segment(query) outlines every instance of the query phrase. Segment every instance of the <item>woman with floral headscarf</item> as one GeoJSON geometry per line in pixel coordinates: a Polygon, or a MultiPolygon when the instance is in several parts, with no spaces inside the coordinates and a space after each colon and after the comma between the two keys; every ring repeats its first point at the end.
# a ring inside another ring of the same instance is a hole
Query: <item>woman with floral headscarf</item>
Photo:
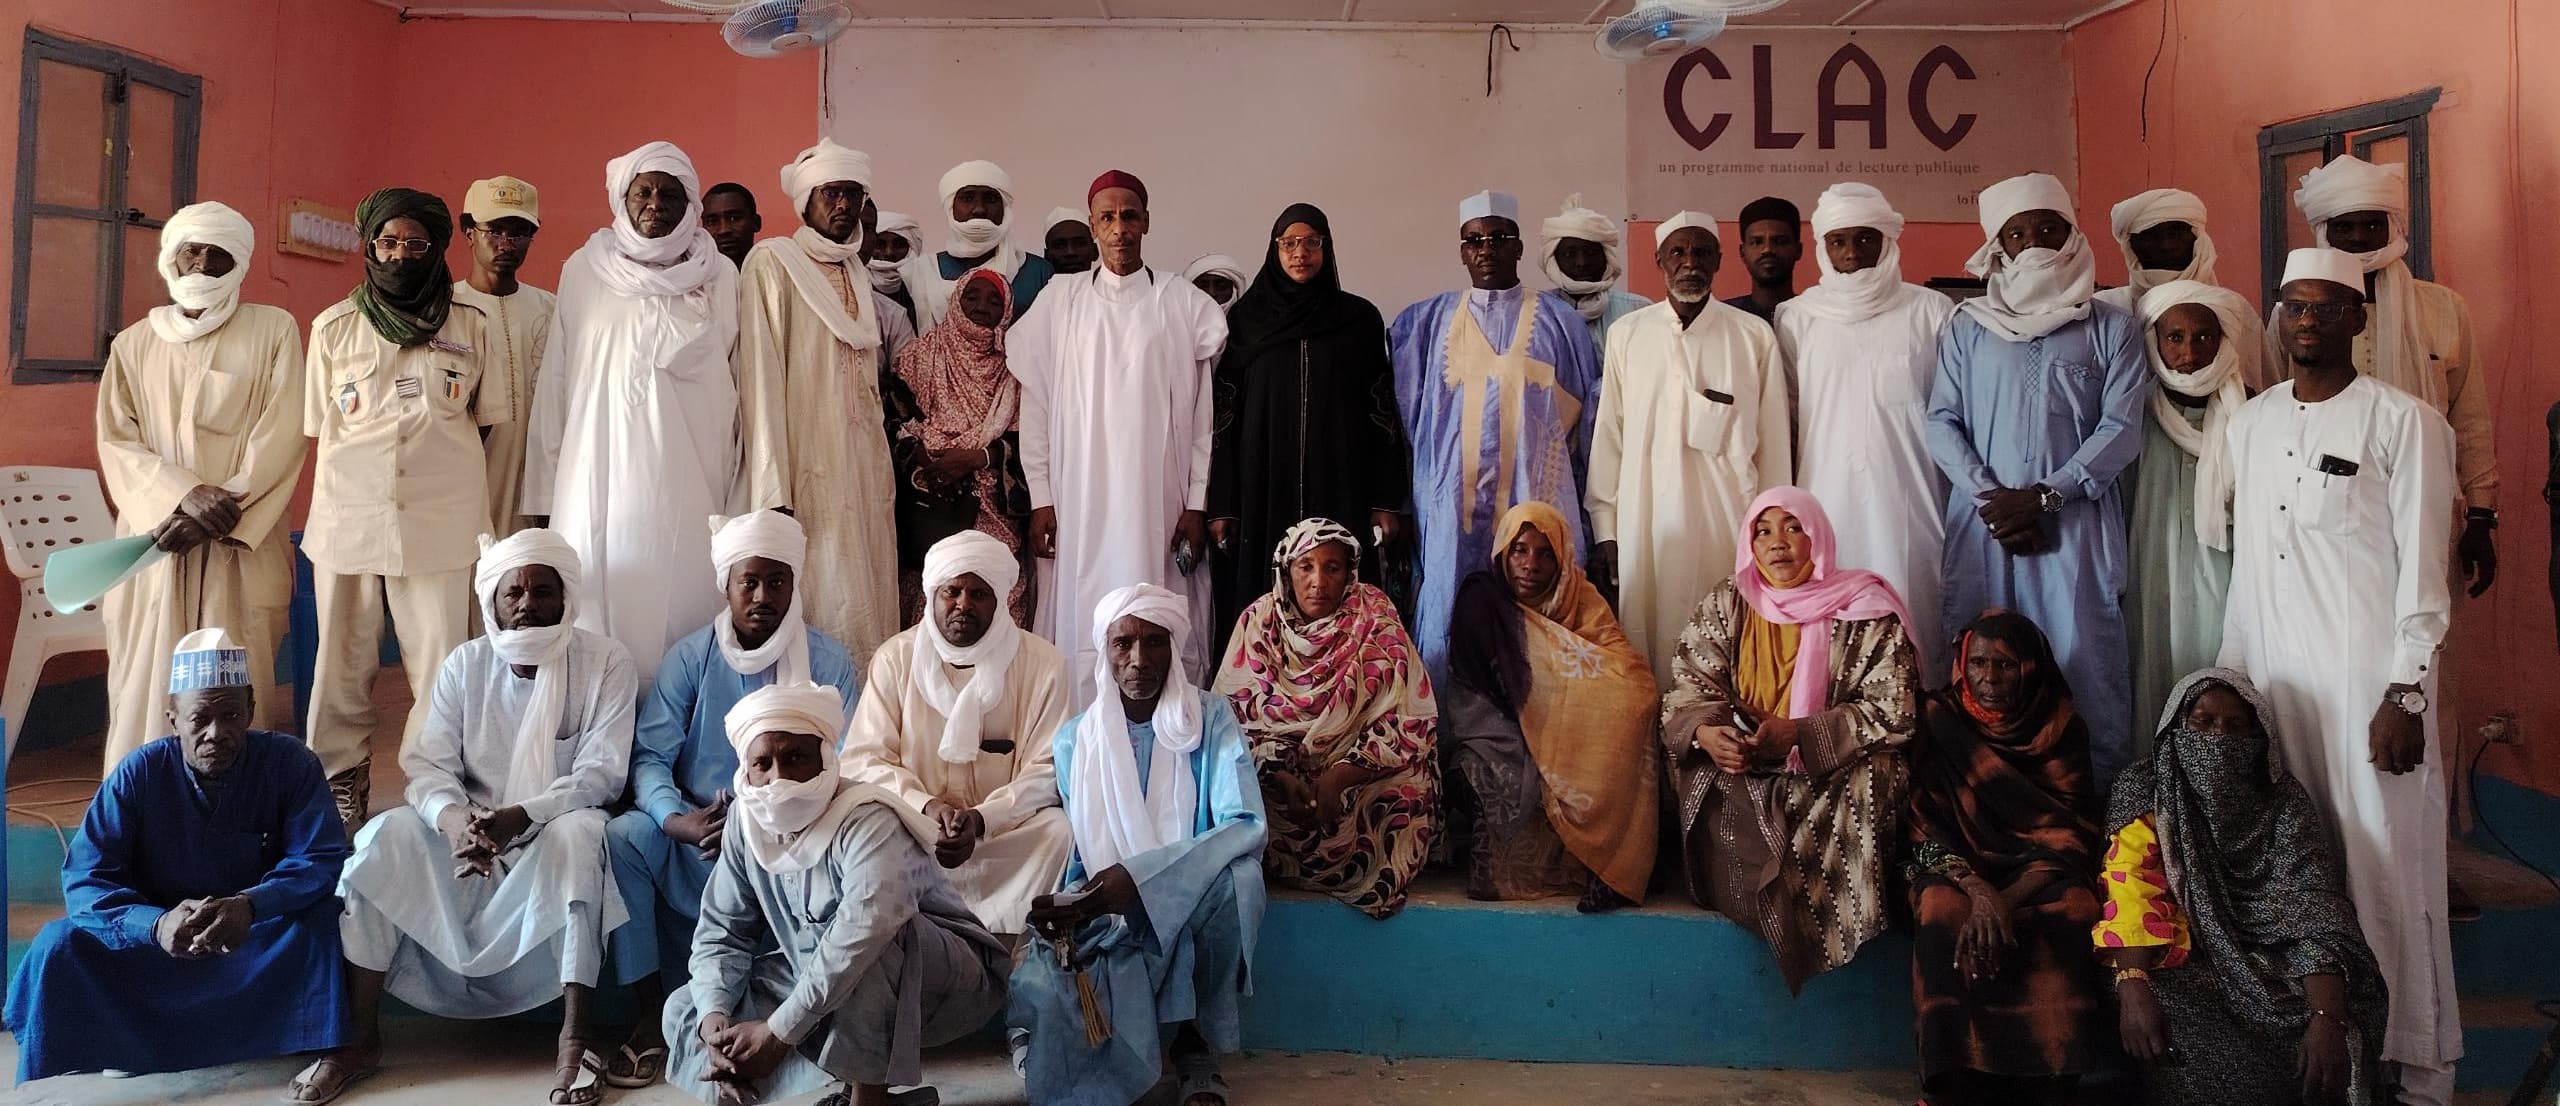
{"type": "MultiPolygon", "coordinates": [[[[891,401],[899,496],[896,507],[904,621],[914,623],[923,604],[919,575],[926,551],[943,538],[972,527],[993,536],[1020,555],[1022,527],[1029,512],[1028,492],[1021,470],[1017,431],[1020,389],[1006,365],[1005,336],[1013,317],[1007,282],[991,270],[980,269],[963,276],[951,296],[955,308],[896,357],[895,372],[905,394],[891,401]]],[[[1026,592],[1033,574],[1026,570],[1007,598],[1010,612],[1020,625],[1030,625],[1032,599],[1026,592]]]]}
{"type": "Polygon", "coordinates": [[[1276,880],[1326,893],[1374,917],[1387,918],[1403,907],[1407,886],[1428,858],[1438,830],[1437,705],[1411,639],[1386,593],[1358,579],[1360,543],[1348,528],[1328,518],[1302,520],[1284,535],[1273,558],[1273,588],[1244,611],[1227,646],[1215,690],[1230,701],[1252,745],[1271,820],[1264,866],[1276,880]]]}

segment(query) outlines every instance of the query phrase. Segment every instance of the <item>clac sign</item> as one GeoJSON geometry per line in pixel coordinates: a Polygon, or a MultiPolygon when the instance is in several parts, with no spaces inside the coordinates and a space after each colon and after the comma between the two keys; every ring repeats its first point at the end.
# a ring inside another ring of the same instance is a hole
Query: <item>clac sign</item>
{"type": "Polygon", "coordinates": [[[1777,30],[1727,34],[1684,54],[1628,66],[1630,211],[1637,219],[1658,219],[1688,207],[1728,216],[1758,195],[1783,195],[1809,210],[1819,190],[1843,179],[1874,183],[1914,221],[1972,222],[1974,197],[1982,187],[2019,172],[2044,171],[2073,180],[2074,149],[2062,34],[2049,31],[1972,32],[1777,30]]]}

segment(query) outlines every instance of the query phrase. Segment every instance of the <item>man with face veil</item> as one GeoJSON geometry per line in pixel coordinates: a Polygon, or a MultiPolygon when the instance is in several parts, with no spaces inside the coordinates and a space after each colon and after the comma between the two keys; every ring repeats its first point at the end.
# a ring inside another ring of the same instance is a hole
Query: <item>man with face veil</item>
{"type": "Polygon", "coordinates": [[[744,266],[738,370],[748,508],[790,508],[809,534],[807,621],[844,644],[861,665],[898,627],[894,484],[881,388],[884,315],[861,258],[859,215],[873,174],[869,156],[822,138],[781,171],[782,182],[804,224],[790,235],[759,241],[744,266]]]}
{"type": "Polygon", "coordinates": [[[1559,213],[1541,221],[1542,270],[1557,292],[1571,304],[1589,326],[1595,357],[1603,353],[1607,331],[1622,317],[1652,302],[1616,286],[1625,272],[1621,230],[1615,220],[1583,205],[1580,192],[1566,198],[1559,213]]]}
{"type": "Polygon", "coordinates": [[[309,446],[301,427],[304,364],[298,325],[283,308],[239,302],[257,240],[249,220],[223,204],[210,202],[182,207],[162,228],[157,266],[173,300],[116,336],[99,380],[97,420],[101,476],[117,511],[118,536],[149,534],[173,556],[107,593],[100,604],[108,628],[110,708],[105,754],[108,770],[159,733],[171,649],[198,626],[227,626],[247,651],[264,720],[280,719],[273,658],[284,632],[294,561],[283,523],[309,446]]]}
{"type": "MultiPolygon", "coordinates": [[[[1341,289],[1337,249],[1326,214],[1312,204],[1290,204],[1275,220],[1262,269],[1228,314],[1229,340],[1214,374],[1216,428],[1208,492],[1212,534],[1218,548],[1216,591],[1220,626],[1232,626],[1245,607],[1269,590],[1267,552],[1298,521],[1313,517],[1340,519],[1392,544],[1405,527],[1401,513],[1411,493],[1406,450],[1381,314],[1369,301],[1341,289]]],[[[1364,580],[1386,580],[1382,551],[1373,544],[1359,566],[1364,580]]]]}
{"type": "Polygon", "coordinates": [[[1269,875],[1281,882],[1325,893],[1375,918],[1392,916],[1404,905],[1408,886],[1430,856],[1438,831],[1437,705],[1415,649],[1386,593],[1357,578],[1359,539],[1331,519],[1310,518],[1289,529],[1273,553],[1270,589],[1246,610],[1226,650],[1214,689],[1231,703],[1250,741],[1272,818],[1265,858],[1269,875]]]}
{"type": "Polygon", "coordinates": [[[1732,577],[1704,599],[1681,636],[1662,705],[1662,736],[1674,785],[1689,894],[1767,941],[1792,991],[1814,974],[1842,966],[1887,924],[1886,860],[1894,851],[1909,776],[1904,751],[1916,727],[1918,679],[1902,601],[1876,573],[1836,567],[1834,530],[1822,506],[1803,490],[1789,486],[1766,491],[1745,511],[1732,577]]]}
{"type": "MultiPolygon", "coordinates": [[[[2235,478],[2228,427],[2248,398],[2245,382],[2257,376],[2263,351],[2261,325],[2249,303],[2235,291],[2191,280],[2175,280],[2149,287],[2137,305],[2148,359],[2157,381],[2144,418],[2144,447],[2140,459],[2126,470],[2131,512],[2128,531],[2130,557],[2125,606],[2136,705],[2161,702],[2179,676],[2211,663],[2220,651],[2225,602],[2231,578],[2231,507],[2235,478]]],[[[2150,734],[2138,734],[2137,752],[2150,734]]]]}
{"type": "Polygon", "coordinates": [[[454,301],[444,259],[454,222],[443,200],[420,191],[387,187],[368,196],[355,212],[367,255],[364,283],[313,320],[305,373],[303,432],[317,442],[312,502],[301,550],[314,564],[317,651],[306,736],[331,777],[333,794],[351,831],[369,812],[375,718],[371,697],[387,605],[413,698],[400,749],[417,741],[437,670],[468,635],[475,539],[489,521],[482,429],[514,419],[512,385],[491,361],[495,324],[478,308],[454,301]]]}
{"type": "Polygon", "coordinates": [[[1959,625],[1992,606],[2016,610],[2047,634],[2087,720],[2097,781],[2103,786],[2132,754],[2131,670],[2121,606],[2126,574],[2125,512],[2117,476],[2141,452],[2143,407],[2153,386],[2134,318],[2115,308],[2094,302],[2094,262],[2087,237],[2069,221],[2072,200],[2058,179],[2029,173],[1984,189],[1979,208],[1986,240],[1967,265],[1988,283],[1984,295],[1963,302],[1938,341],[1938,374],[1930,394],[1927,439],[1931,455],[1952,486],[1942,517],[1946,624],[1959,625]]]}
{"type": "Polygon", "coordinates": [[[1916,651],[1924,683],[1941,679],[1941,571],[1947,482],[1927,450],[1925,407],[1937,366],[1937,339],[1956,306],[1946,295],[1904,279],[1899,244],[1906,220],[1873,185],[1845,181],[1823,191],[1810,217],[1821,280],[1776,308],[1775,333],[1795,404],[1798,483],[1834,517],[1839,568],[1875,571],[1904,600],[1910,617],[1903,630],[1916,651]]]}
{"type": "Polygon", "coordinates": [[[672,643],[711,621],[720,595],[699,587],[700,566],[710,559],[710,536],[700,520],[727,511],[738,475],[738,391],[731,365],[739,334],[737,276],[700,223],[698,177],[687,155],[669,143],[654,141],[608,163],[605,175],[613,224],[593,234],[564,264],[536,398],[535,426],[528,446],[524,514],[543,517],[578,551],[595,602],[581,605],[579,627],[615,638],[630,653],[646,686],[672,643]]]}
{"type": "Polygon", "coordinates": [[[2307,792],[2286,769],[2270,729],[2277,719],[2267,699],[2238,671],[2207,668],[2181,680],[2166,700],[2151,756],[2130,766],[2116,783],[2107,820],[2111,839],[2100,882],[2108,901],[2092,938],[2114,969],[2126,1049],[2140,1064],[2147,1102],[2163,1106],[2304,1102],[2372,1106],[2387,1101],[2378,1058],[2387,1008],[2380,973],[2345,892],[2342,866],[2307,792]]]}

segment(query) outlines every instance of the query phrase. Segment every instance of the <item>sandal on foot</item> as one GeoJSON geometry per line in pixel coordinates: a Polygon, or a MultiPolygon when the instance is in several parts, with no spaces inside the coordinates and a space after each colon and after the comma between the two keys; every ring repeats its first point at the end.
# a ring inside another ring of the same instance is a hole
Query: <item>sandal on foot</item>
{"type": "Polygon", "coordinates": [[[638,1089],[655,1085],[663,1079],[669,1054],[668,1048],[663,1045],[637,1050],[626,1044],[620,1047],[619,1054],[608,1065],[603,1075],[605,1085],[618,1089],[638,1089]]]}
{"type": "Polygon", "coordinates": [[[889,1106],[940,1106],[941,1100],[937,1089],[929,1085],[922,1085],[904,1090],[892,1090],[888,1096],[889,1106]]]}
{"type": "Polygon", "coordinates": [[[280,1096],[279,1101],[290,1106],[321,1106],[337,1099],[355,1084],[379,1072],[379,1063],[360,1064],[335,1056],[323,1056],[305,1067],[290,1082],[287,1094],[280,1096]]]}
{"type": "Polygon", "coordinates": [[[555,1075],[574,1073],[565,1085],[557,1085],[550,1090],[547,1101],[553,1106],[593,1106],[602,1099],[601,1084],[607,1065],[601,1055],[592,1048],[582,1048],[575,1067],[563,1066],[555,1069],[555,1075]]]}
{"type": "Polygon", "coordinates": [[[1207,1098],[1217,1106],[1228,1106],[1230,1091],[1228,1084],[1215,1069],[1198,1071],[1182,1076],[1175,1102],[1177,1106],[1191,1106],[1196,1099],[1207,1098]]]}

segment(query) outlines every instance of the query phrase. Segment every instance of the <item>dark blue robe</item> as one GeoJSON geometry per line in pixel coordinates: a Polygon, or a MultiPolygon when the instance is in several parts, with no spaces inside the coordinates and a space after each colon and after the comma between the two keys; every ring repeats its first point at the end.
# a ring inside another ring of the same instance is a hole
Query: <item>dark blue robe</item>
{"type": "Polygon", "coordinates": [[[62,879],[68,914],[41,930],[11,984],[4,1019],[19,1044],[19,1080],[111,1068],[140,1073],[186,1070],[267,1056],[339,1047],[351,1040],[341,958],[336,888],[349,848],[317,758],[297,738],[252,730],[238,759],[218,786],[200,788],[175,737],[163,737],[126,756],[103,784],[65,858],[62,879]],[[152,931],[167,909],[187,899],[246,894],[254,908],[247,941],[229,954],[189,960],[171,957],[154,943],[152,931]]]}

